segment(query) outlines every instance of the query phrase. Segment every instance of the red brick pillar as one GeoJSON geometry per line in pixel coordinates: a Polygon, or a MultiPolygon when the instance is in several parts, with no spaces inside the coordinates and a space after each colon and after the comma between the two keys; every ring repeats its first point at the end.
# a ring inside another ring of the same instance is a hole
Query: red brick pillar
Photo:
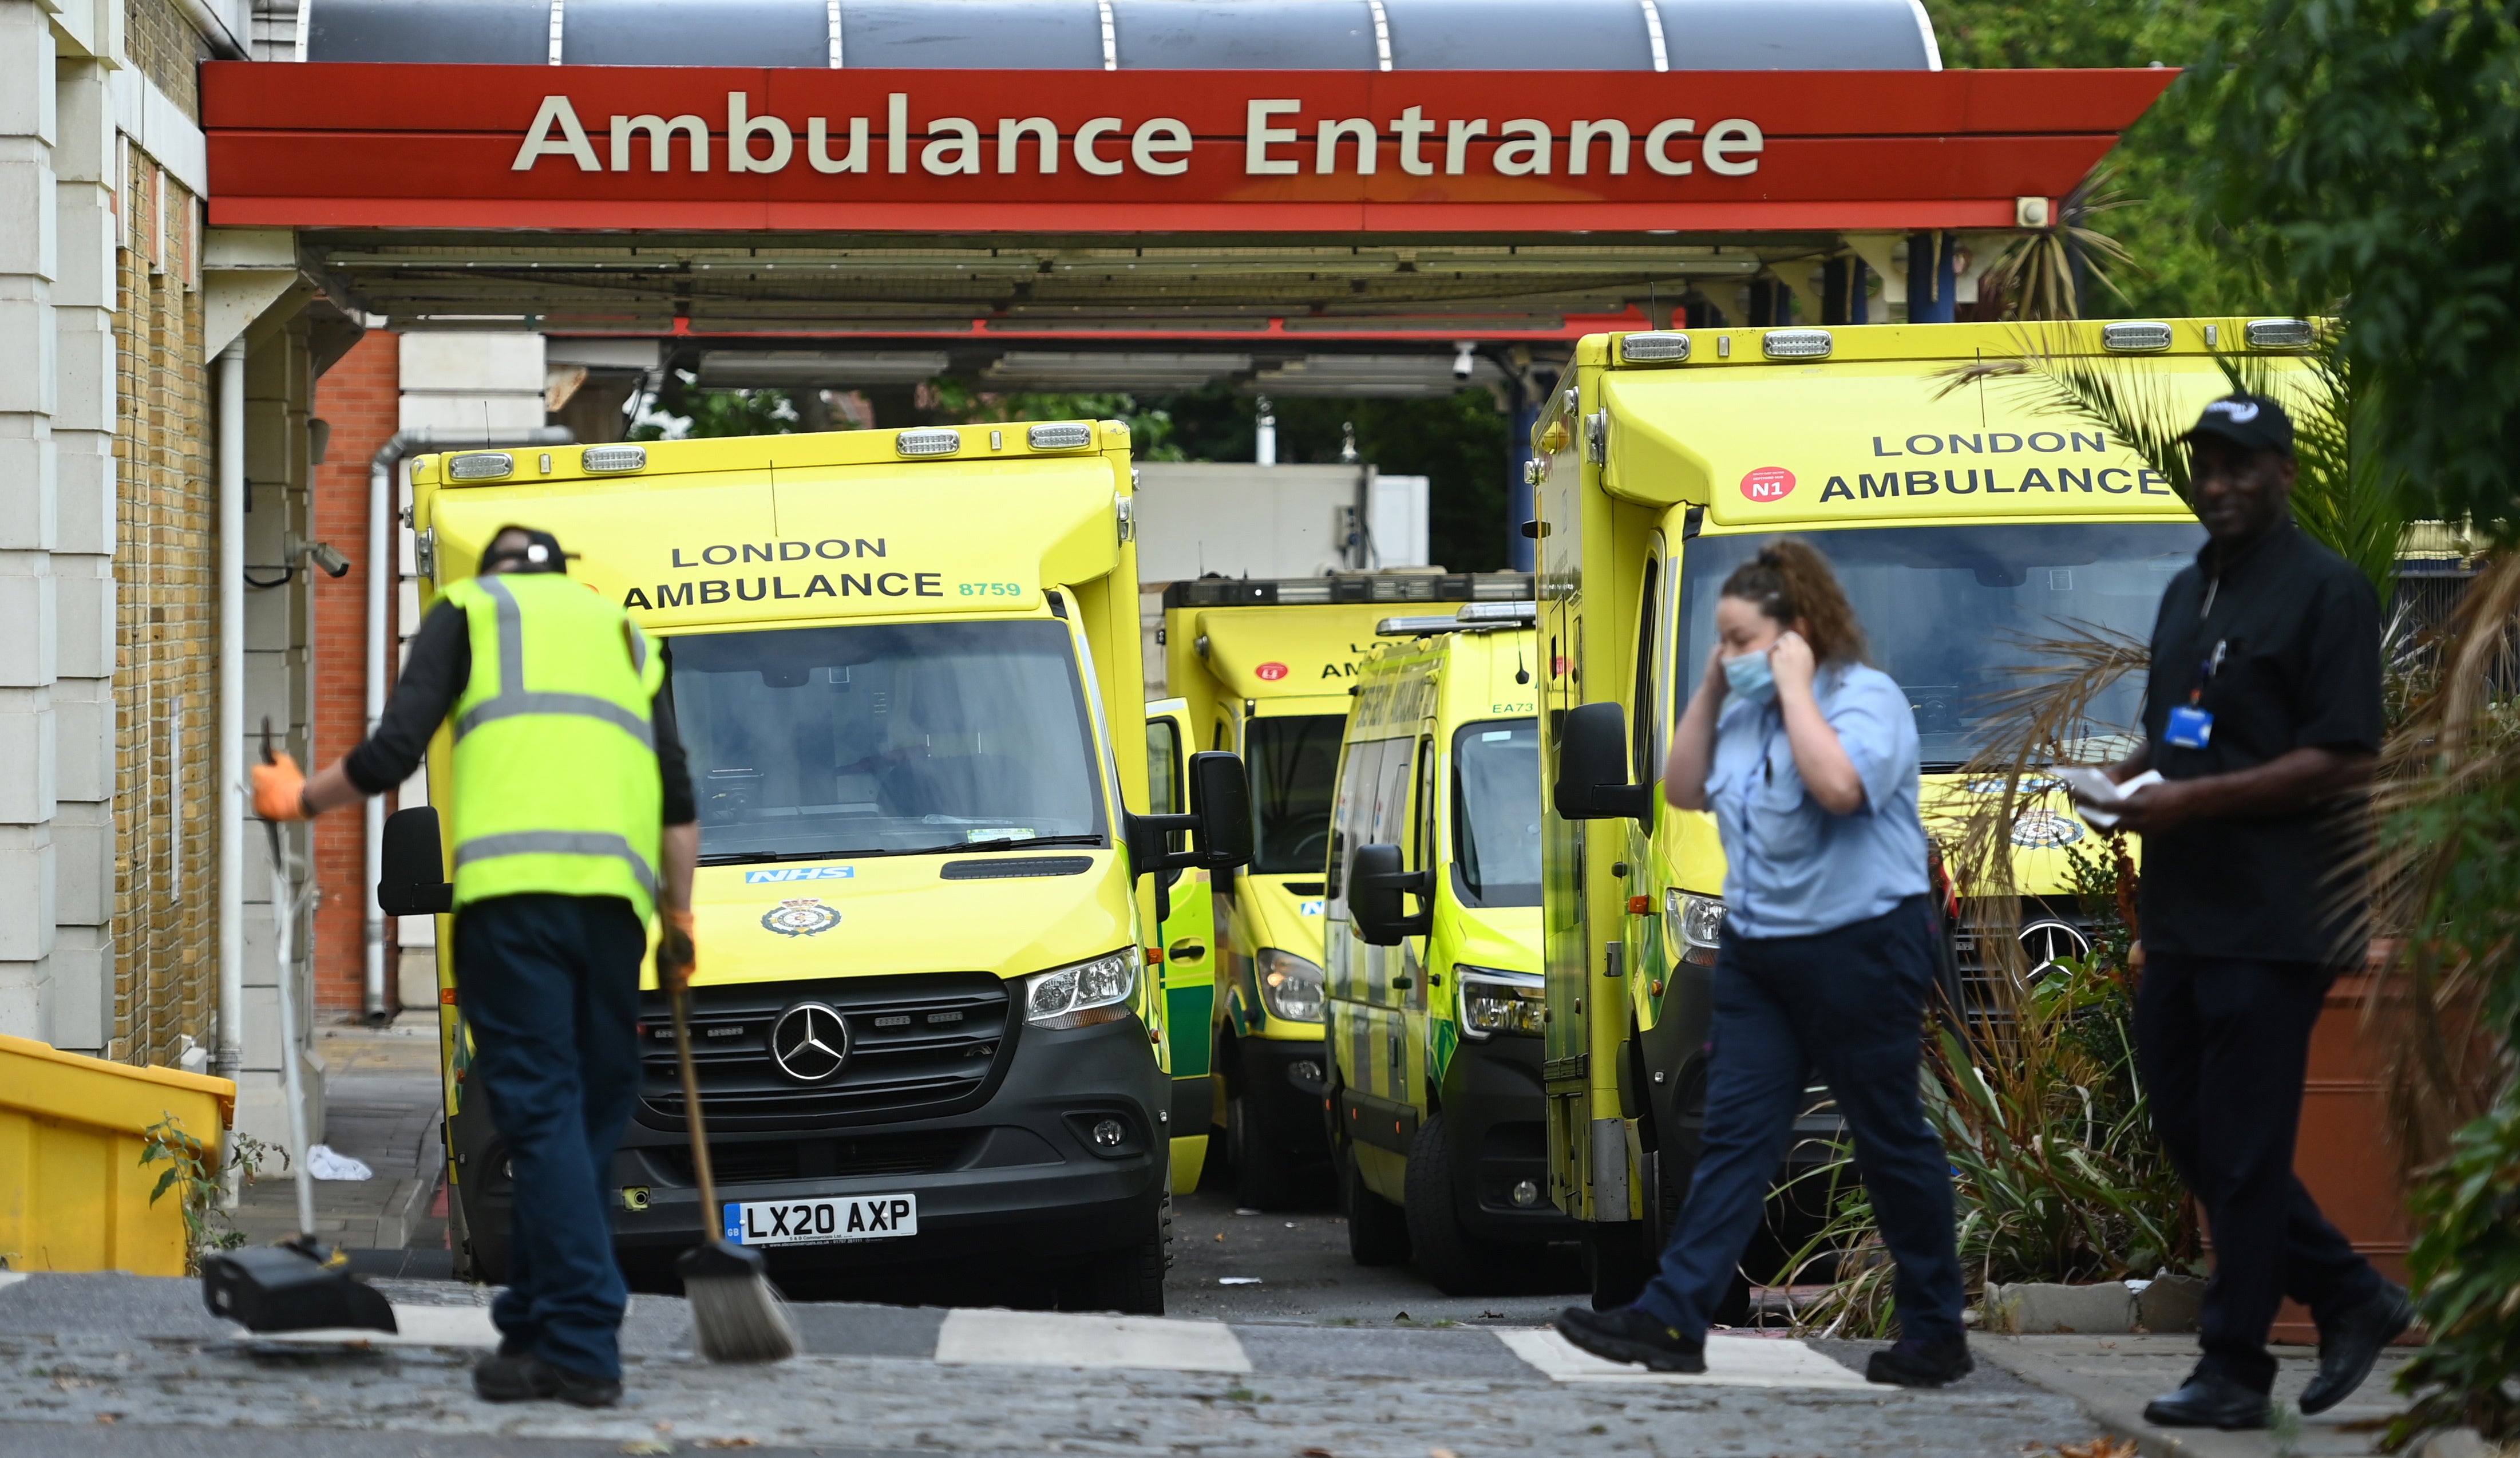
{"type": "MultiPolygon", "coordinates": [[[[331,427],[324,464],[313,471],[312,536],[330,543],[352,562],[352,570],[340,579],[319,578],[313,587],[314,764],[331,764],[366,735],[365,680],[368,644],[369,461],[400,425],[400,378],[397,337],[372,330],[315,386],[314,410],[331,427]]],[[[314,919],[313,976],[318,1021],[346,1022],[361,1016],[365,984],[364,922],[374,892],[366,878],[364,821],[359,809],[343,809],[325,815],[314,826],[314,861],[322,897],[314,919]]],[[[394,961],[388,946],[386,981],[388,1006],[394,999],[394,961]]],[[[395,612],[400,595],[388,575],[387,612],[395,612]]],[[[388,560],[382,569],[392,574],[398,565],[388,560]]]]}

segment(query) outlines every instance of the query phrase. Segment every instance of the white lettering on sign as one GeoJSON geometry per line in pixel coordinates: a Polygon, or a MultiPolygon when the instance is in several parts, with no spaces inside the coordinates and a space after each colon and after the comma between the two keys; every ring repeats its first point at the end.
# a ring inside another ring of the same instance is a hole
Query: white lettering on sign
{"type": "MultiPolygon", "coordinates": [[[[1552,175],[1559,132],[1551,122],[1529,117],[1505,120],[1492,135],[1490,118],[1432,118],[1415,105],[1379,126],[1372,117],[1323,117],[1313,122],[1312,174],[1373,176],[1387,139],[1402,173],[1415,177],[1436,175],[1429,140],[1442,131],[1444,176],[1470,172],[1473,143],[1483,147],[1496,173],[1512,177],[1552,175]]],[[[1134,123],[1116,114],[1089,118],[1064,137],[1054,117],[996,118],[994,172],[1056,175],[1063,151],[1088,175],[1179,176],[1190,170],[1195,140],[1187,122],[1162,115],[1134,123]]],[[[678,140],[690,173],[710,172],[712,124],[698,114],[619,114],[608,117],[609,158],[601,157],[567,95],[546,95],[514,159],[512,170],[530,171],[546,158],[567,159],[584,171],[632,172],[644,139],[648,172],[671,171],[678,140]]],[[[727,92],[725,169],[736,174],[776,174],[800,156],[818,174],[866,174],[872,170],[873,120],[865,115],[847,118],[847,147],[833,155],[833,117],[810,116],[800,126],[778,114],[753,113],[748,92],[727,92]]],[[[1565,126],[1567,175],[1627,176],[1639,142],[1648,169],[1661,176],[1691,176],[1696,161],[1681,153],[1698,135],[1692,117],[1660,119],[1640,137],[1623,118],[1573,119],[1565,126]]],[[[914,134],[908,93],[889,93],[884,115],[884,171],[908,174],[915,141],[920,170],[938,177],[982,175],[987,148],[982,121],[952,115],[927,118],[914,134]]],[[[1303,126],[1274,122],[1302,115],[1301,99],[1252,99],[1246,104],[1243,171],[1247,176],[1293,176],[1304,172],[1303,126]]],[[[1697,147],[1708,172],[1732,178],[1756,173],[1765,145],[1763,129],[1747,118],[1728,118],[1709,125],[1697,147]]]]}

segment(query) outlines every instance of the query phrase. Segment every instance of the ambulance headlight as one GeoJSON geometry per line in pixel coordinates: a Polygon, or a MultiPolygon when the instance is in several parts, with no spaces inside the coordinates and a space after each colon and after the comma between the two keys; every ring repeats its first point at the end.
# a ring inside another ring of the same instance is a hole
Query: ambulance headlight
{"type": "Polygon", "coordinates": [[[1034,1025],[1057,1028],[1081,1027],[1125,1018],[1136,987],[1138,956],[1134,949],[1124,949],[1079,964],[1034,975],[1022,980],[1026,1022],[1034,1025]]]}
{"type": "Polygon", "coordinates": [[[1479,1041],[1499,1033],[1536,1036],[1542,1034],[1546,1008],[1545,980],[1537,975],[1459,965],[1454,970],[1460,1004],[1460,1029],[1464,1036],[1479,1041]]]}
{"type": "Polygon", "coordinates": [[[1263,1001],[1269,1016],[1291,1022],[1310,1023],[1323,1021],[1325,1001],[1325,976],[1323,970],[1311,960],[1275,948],[1261,948],[1254,958],[1263,1001]]]}
{"type": "Polygon", "coordinates": [[[1690,893],[1668,888],[1665,899],[1665,924],[1667,942],[1680,961],[1702,967],[1713,967],[1727,909],[1721,898],[1690,893]]]}

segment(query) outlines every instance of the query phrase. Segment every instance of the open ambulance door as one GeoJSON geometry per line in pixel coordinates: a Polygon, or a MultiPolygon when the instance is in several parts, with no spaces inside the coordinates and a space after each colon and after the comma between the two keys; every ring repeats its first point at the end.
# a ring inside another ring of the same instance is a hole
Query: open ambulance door
{"type": "MultiPolygon", "coordinates": [[[[1152,966],[1162,993],[1166,1066],[1171,1078],[1170,1127],[1174,1193],[1187,1194],[1195,1189],[1204,1161],[1215,1102],[1210,1074],[1216,963],[1214,908],[1209,868],[1175,866],[1153,873],[1164,878],[1168,915],[1150,931],[1150,948],[1159,954],[1152,966]]],[[[1173,698],[1147,705],[1148,778],[1150,815],[1183,814],[1189,809],[1188,761],[1195,746],[1187,699],[1173,698]]],[[[1183,850],[1188,832],[1173,832],[1174,850],[1183,850]]]]}

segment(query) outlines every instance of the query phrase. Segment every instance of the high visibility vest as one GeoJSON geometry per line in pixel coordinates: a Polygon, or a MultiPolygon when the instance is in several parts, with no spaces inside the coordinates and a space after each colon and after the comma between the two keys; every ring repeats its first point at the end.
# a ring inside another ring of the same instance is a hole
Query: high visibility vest
{"type": "Polygon", "coordinates": [[[472,659],[469,680],[453,710],[453,826],[455,908],[476,900],[528,892],[625,897],[644,921],[653,909],[661,840],[661,776],[652,738],[652,702],[663,679],[662,660],[621,609],[563,573],[497,574],[457,581],[444,594],[468,618],[472,659]]]}

